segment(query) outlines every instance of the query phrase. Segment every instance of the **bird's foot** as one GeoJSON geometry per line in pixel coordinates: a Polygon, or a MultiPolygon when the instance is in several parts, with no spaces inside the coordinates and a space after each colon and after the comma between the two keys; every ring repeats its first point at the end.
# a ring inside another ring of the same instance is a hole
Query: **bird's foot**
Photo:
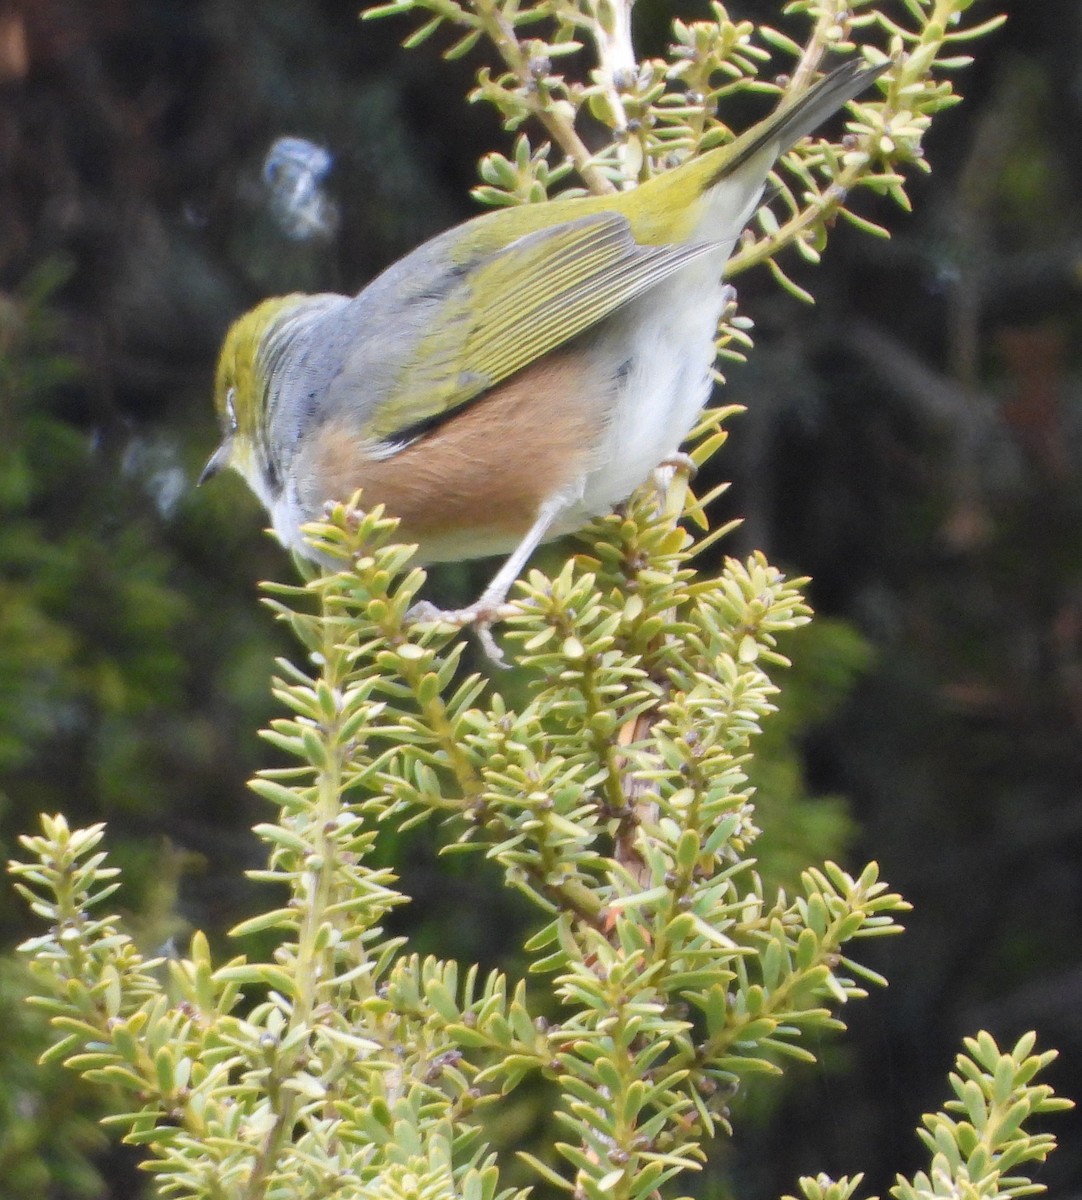
{"type": "Polygon", "coordinates": [[[658,465],[657,471],[668,469],[685,472],[689,480],[693,480],[697,476],[699,468],[690,455],[678,451],[662,460],[658,465]]]}
{"type": "Polygon", "coordinates": [[[473,604],[460,609],[442,609],[428,601],[422,601],[414,605],[407,611],[406,618],[409,623],[437,623],[451,625],[458,630],[472,625],[480,644],[487,657],[498,667],[505,669],[509,666],[491,631],[491,626],[517,612],[516,606],[503,601],[487,600],[483,596],[473,604]]]}
{"type": "Polygon", "coordinates": [[[672,489],[677,477],[682,475],[684,484],[694,479],[698,471],[698,467],[690,456],[685,453],[677,451],[669,455],[658,464],[653,473],[653,480],[659,512],[667,512],[673,506],[673,513],[678,516],[683,504],[683,497],[687,487],[681,487],[678,494],[672,489]]]}

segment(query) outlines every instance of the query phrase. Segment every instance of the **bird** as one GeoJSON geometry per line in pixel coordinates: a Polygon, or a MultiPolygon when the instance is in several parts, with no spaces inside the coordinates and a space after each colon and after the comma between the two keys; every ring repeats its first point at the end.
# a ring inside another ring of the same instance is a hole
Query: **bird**
{"type": "Polygon", "coordinates": [[[673,462],[709,397],[718,323],[731,293],[723,273],[739,236],[762,198],[770,170],[780,155],[872,84],[884,69],[853,58],[731,140],[627,190],[496,209],[445,230],[395,262],[353,297],[331,293],[267,298],[235,321],[226,334],[215,373],[214,402],[222,437],[200,476],[200,484],[227,467],[238,471],[266,509],[279,541],[305,557],[319,559],[302,530],[333,502],[347,502],[359,488],[366,509],[382,503],[423,563],[506,555],[505,560],[477,601],[463,609],[423,613],[484,630],[502,614],[509,590],[540,543],[577,530],[622,502],[664,462],[673,462]]]}

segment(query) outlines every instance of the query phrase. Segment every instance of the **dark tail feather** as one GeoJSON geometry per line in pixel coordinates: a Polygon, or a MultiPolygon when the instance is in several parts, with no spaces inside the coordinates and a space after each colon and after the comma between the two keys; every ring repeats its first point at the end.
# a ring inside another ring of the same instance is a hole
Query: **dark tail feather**
{"type": "Polygon", "coordinates": [[[846,103],[862,92],[889,67],[890,63],[869,67],[857,58],[841,65],[792,102],[781,106],[759,126],[755,127],[732,144],[733,154],[725,161],[718,178],[728,175],[769,144],[776,144],[781,154],[816,128],[846,103]],[[747,144],[741,144],[746,136],[747,144]]]}

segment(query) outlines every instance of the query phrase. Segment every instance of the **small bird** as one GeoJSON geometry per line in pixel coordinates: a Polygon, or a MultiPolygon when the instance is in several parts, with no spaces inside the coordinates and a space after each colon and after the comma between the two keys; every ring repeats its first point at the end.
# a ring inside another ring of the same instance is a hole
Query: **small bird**
{"type": "Polygon", "coordinates": [[[215,404],[223,435],[199,482],[229,466],[238,471],[267,510],[279,540],[304,555],[316,557],[300,531],[332,501],[346,501],[361,487],[366,507],[381,503],[400,520],[402,540],[417,543],[423,563],[509,554],[477,602],[444,617],[488,629],[533,550],[542,542],[575,530],[627,498],[664,461],[675,461],[710,392],[717,325],[729,294],[722,277],[736,240],[756,209],[776,158],[872,83],[883,68],[848,62],[732,141],[626,191],[494,210],[439,234],[388,268],[356,296],[296,294],[265,300],[234,323],[227,333],[216,371],[215,404]]]}

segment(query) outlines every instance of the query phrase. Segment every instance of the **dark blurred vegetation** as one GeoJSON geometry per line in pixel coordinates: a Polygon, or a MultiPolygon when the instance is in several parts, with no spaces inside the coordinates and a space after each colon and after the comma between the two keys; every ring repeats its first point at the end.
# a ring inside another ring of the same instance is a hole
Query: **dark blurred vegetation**
{"type": "MultiPolygon", "coordinates": [[[[808,311],[760,277],[741,280],[741,300],[758,325],[755,357],[731,374],[727,397],[748,404],[714,470],[737,481],[726,505],[748,519],[727,550],[762,546],[780,566],[815,576],[810,598],[830,620],[793,639],[788,702],[760,762],[768,864],[779,875],[826,853],[880,860],[886,878],[916,904],[906,937],[875,949],[893,987],[852,1012],[853,1033],[821,1048],[824,1063],[746,1097],[726,1178],[742,1200],[779,1195],[800,1172],[867,1170],[873,1190],[919,1161],[912,1126],[940,1097],[958,1038],[983,1024],[1004,1044],[1031,1026],[1063,1053],[1057,1087],[1077,1097],[1082,1043],[1082,315],[1082,11],[1075,0],[1020,4],[960,83],[967,103],[942,117],[927,142],[934,175],[914,186],[915,214],[875,213],[897,232],[888,244],[839,228],[823,268],[799,276],[821,299],[808,311]]],[[[0,836],[5,852],[43,809],[83,822],[104,819],[127,882],[120,898],[151,948],[195,924],[217,936],[255,903],[239,870],[257,860],[247,829],[261,814],[244,781],[269,756],[254,735],[273,707],[266,691],[274,653],[293,652],[257,602],[256,580],[293,570],[261,529],[261,512],[234,477],[197,492],[192,483],[216,439],[208,392],[216,347],[229,319],[262,295],[296,288],[353,290],[423,237],[468,214],[476,157],[507,142],[490,114],[464,103],[472,68],[398,50],[394,23],[359,26],[352,0],[0,0],[0,836]],[[280,135],[308,136],[335,156],[328,184],[340,217],[335,235],[298,242],[275,225],[259,167],[280,135]]],[[[19,972],[3,966],[0,982],[0,1190],[3,1197],[132,1197],[132,1170],[87,1121],[100,1101],[32,1065],[43,1031],[23,1010],[19,972]]],[[[418,944],[491,961],[515,950],[518,907],[476,902],[477,875],[436,863],[429,843],[411,838],[407,877],[418,944]]],[[[1057,1120],[1062,1147],[1041,1178],[1060,1195],[1082,1191],[1082,1126],[1057,1120]]],[[[661,0],[640,0],[641,36],[662,45],[667,9],[661,0]]],[[[32,928],[10,894],[0,904],[6,947],[32,928]]],[[[731,10],[777,23],[776,4],[749,0],[731,10]]],[[[466,595],[469,571],[456,569],[435,584],[466,595]]]]}

